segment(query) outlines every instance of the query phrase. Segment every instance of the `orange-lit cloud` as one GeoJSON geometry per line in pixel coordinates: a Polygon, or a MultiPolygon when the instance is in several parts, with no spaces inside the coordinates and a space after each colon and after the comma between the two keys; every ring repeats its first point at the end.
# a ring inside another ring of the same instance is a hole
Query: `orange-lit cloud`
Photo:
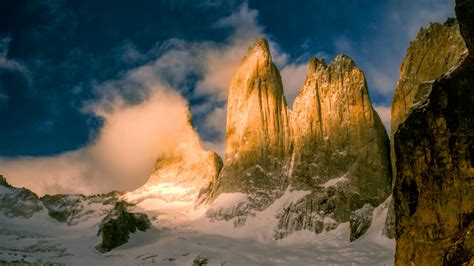
{"type": "Polygon", "coordinates": [[[374,104],[374,109],[376,110],[384,125],[388,133],[389,131],[390,133],[391,110],[391,106],[375,105],[374,104]]]}
{"type": "Polygon", "coordinates": [[[159,154],[172,152],[177,143],[185,142],[189,137],[194,137],[192,129],[188,122],[186,103],[178,93],[163,86],[150,88],[149,97],[138,105],[126,105],[122,97],[117,97],[106,104],[112,104],[112,109],[103,110],[104,104],[97,104],[94,111],[104,119],[104,124],[95,141],[82,149],[53,156],[43,157],[0,158],[0,170],[7,177],[9,182],[16,186],[25,186],[40,194],[51,193],[83,193],[87,194],[103,192],[107,192],[113,189],[131,189],[142,185],[147,179],[152,169],[154,162],[159,154]]]}
{"type": "Polygon", "coordinates": [[[203,140],[203,147],[224,154],[226,103],[228,86],[244,55],[257,37],[265,37],[269,39],[274,61],[280,67],[285,90],[290,103],[303,84],[306,73],[307,64],[291,64],[287,62],[288,56],[280,51],[277,44],[266,35],[263,28],[258,23],[258,12],[250,9],[245,3],[231,15],[216,22],[214,27],[225,27],[233,30],[229,38],[221,44],[210,42],[188,42],[181,40],[171,39],[145,53],[138,52],[131,43],[125,46],[120,57],[124,60],[146,63],[121,75],[116,79],[101,83],[95,88],[100,100],[85,104],[84,111],[103,119],[104,123],[97,136],[93,141],[81,149],[62,153],[55,156],[10,158],[0,158],[0,173],[6,176],[9,182],[16,186],[25,186],[40,194],[69,193],[83,193],[87,194],[120,190],[131,190],[145,183],[152,169],[154,162],[160,153],[169,153],[179,143],[196,136],[188,124],[186,102],[179,92],[192,94],[199,97],[206,97],[207,101],[199,106],[193,106],[192,112],[205,119],[197,126],[201,133],[211,132],[213,137],[203,140]],[[191,74],[198,74],[201,78],[192,92],[186,89],[186,77],[191,74]]]}

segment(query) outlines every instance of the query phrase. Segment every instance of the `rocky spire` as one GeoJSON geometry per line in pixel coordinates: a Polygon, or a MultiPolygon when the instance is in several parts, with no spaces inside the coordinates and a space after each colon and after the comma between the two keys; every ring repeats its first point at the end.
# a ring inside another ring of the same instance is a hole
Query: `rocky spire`
{"type": "Polygon", "coordinates": [[[386,131],[380,119],[372,106],[368,93],[365,77],[363,73],[347,55],[339,55],[327,67],[323,60],[311,59],[305,84],[296,98],[291,115],[291,122],[293,142],[293,152],[289,172],[289,183],[293,189],[311,191],[311,193],[286,209],[280,220],[278,237],[283,237],[293,231],[304,230],[319,232],[332,229],[340,222],[347,222],[353,212],[364,207],[363,211],[371,209],[370,205],[377,206],[387,198],[390,192],[390,176],[389,145],[386,131]]]}
{"type": "Polygon", "coordinates": [[[238,156],[249,152],[261,157],[272,156],[282,157],[289,148],[288,135],[288,129],[287,106],[283,91],[281,79],[279,72],[273,62],[266,39],[258,39],[254,45],[250,48],[237,73],[230,84],[227,108],[226,151],[226,160],[231,160],[238,156]]]}
{"type": "Polygon", "coordinates": [[[225,163],[218,182],[214,187],[213,197],[225,192],[252,192],[263,188],[270,190],[281,186],[285,179],[281,177],[283,173],[282,168],[286,157],[290,149],[290,130],[288,124],[288,112],[281,79],[278,69],[273,63],[268,44],[265,39],[258,39],[254,45],[250,47],[237,72],[230,84],[227,106],[227,115],[225,163]]]}
{"type": "Polygon", "coordinates": [[[352,59],[345,55],[339,55],[327,67],[323,61],[315,59],[311,60],[305,84],[294,102],[291,120],[294,148],[294,163],[291,175],[296,185],[301,183],[321,184],[332,178],[344,175],[350,170],[354,175],[354,170],[371,172],[370,176],[360,173],[355,179],[357,186],[364,190],[370,186],[371,195],[366,191],[368,198],[383,200],[387,195],[388,189],[386,185],[390,178],[388,158],[388,137],[381,121],[371,104],[364,74],[355,64],[352,59]]]}

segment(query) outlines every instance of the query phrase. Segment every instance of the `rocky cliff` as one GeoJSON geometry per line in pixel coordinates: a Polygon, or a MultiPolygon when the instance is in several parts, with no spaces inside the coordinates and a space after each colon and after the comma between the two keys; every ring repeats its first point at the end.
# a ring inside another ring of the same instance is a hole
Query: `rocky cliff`
{"type": "MultiPolygon", "coordinates": [[[[460,65],[450,69],[432,83],[430,92],[415,105],[395,134],[394,139],[397,173],[393,194],[396,218],[396,236],[397,244],[395,260],[396,265],[474,265],[474,195],[473,190],[474,164],[474,52],[470,46],[469,54],[460,65]]],[[[473,1],[456,1],[457,5],[456,9],[462,30],[462,34],[467,44],[472,45],[474,36],[473,17],[465,15],[474,11],[473,1]]],[[[443,60],[443,54],[439,53],[439,60],[443,60]]]]}
{"type": "Polygon", "coordinates": [[[222,171],[210,194],[211,203],[224,193],[240,193],[245,195],[225,209],[211,207],[207,214],[214,219],[234,219],[235,225],[242,225],[247,217],[266,208],[287,191],[297,190],[307,191],[306,196],[280,209],[277,214],[279,221],[274,238],[280,238],[299,230],[310,230],[317,233],[333,229],[341,222],[348,222],[352,213],[368,204],[375,207],[386,199],[390,191],[390,169],[388,137],[379,117],[372,107],[369,97],[364,74],[348,56],[340,55],[329,65],[318,59],[311,60],[306,82],[295,102],[292,111],[287,108],[279,73],[272,61],[267,42],[260,39],[250,48],[230,86],[228,99],[226,149],[226,157],[222,171]]]}
{"type": "Polygon", "coordinates": [[[451,68],[461,62],[467,54],[467,50],[465,42],[461,35],[459,24],[456,22],[443,24],[432,23],[428,29],[421,28],[415,40],[411,42],[403,61],[400,70],[400,78],[395,89],[392,104],[391,127],[391,135],[393,136],[399,126],[406,118],[412,106],[418,102],[425,95],[429,92],[430,84],[436,79],[451,68]]]}
{"type": "MultiPolygon", "coordinates": [[[[400,70],[400,78],[397,84],[392,102],[391,123],[391,137],[390,137],[393,177],[396,177],[396,159],[394,147],[394,135],[401,123],[405,120],[413,106],[414,106],[422,100],[424,96],[430,92],[433,82],[444,73],[461,62],[467,56],[467,50],[465,42],[461,35],[459,24],[455,21],[449,21],[444,24],[432,23],[428,29],[421,29],[415,40],[411,42],[403,61],[400,70]]],[[[395,224],[393,208],[393,202],[388,215],[385,230],[385,234],[391,238],[395,238],[395,224]]]]}
{"type": "Polygon", "coordinates": [[[293,149],[289,172],[289,182],[293,189],[311,191],[312,193],[295,203],[282,217],[279,228],[283,232],[290,233],[295,230],[310,230],[318,233],[325,229],[329,229],[341,222],[347,222],[352,213],[366,204],[377,206],[386,199],[390,192],[390,169],[388,136],[380,119],[371,104],[364,74],[347,55],[339,55],[327,66],[324,61],[316,59],[311,60],[305,84],[294,102],[291,118],[293,149]],[[300,220],[304,223],[294,222],[300,220]]]}
{"type": "Polygon", "coordinates": [[[34,215],[34,214],[43,210],[43,206],[39,198],[36,194],[29,190],[25,188],[18,188],[11,186],[3,175],[0,175],[0,209],[6,217],[10,217],[29,218],[34,215]]]}
{"type": "Polygon", "coordinates": [[[249,194],[252,202],[260,202],[253,208],[261,210],[281,194],[286,185],[286,161],[291,148],[291,144],[287,105],[279,72],[272,60],[267,41],[260,38],[249,50],[247,55],[243,60],[238,71],[230,83],[227,108],[226,145],[224,166],[218,180],[214,185],[211,195],[212,200],[222,193],[243,192],[249,194]]]}

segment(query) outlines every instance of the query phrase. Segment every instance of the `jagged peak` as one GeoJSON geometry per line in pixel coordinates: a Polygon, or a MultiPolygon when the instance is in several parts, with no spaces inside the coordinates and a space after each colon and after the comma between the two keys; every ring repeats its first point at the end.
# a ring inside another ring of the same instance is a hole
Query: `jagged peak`
{"type": "Polygon", "coordinates": [[[326,68],[327,66],[325,60],[321,58],[311,58],[309,64],[309,72],[313,72],[317,70],[317,69],[321,67],[326,68]]]}
{"type": "Polygon", "coordinates": [[[8,187],[12,187],[7,181],[5,177],[2,175],[0,175],[0,186],[8,187]]]}
{"type": "Polygon", "coordinates": [[[256,56],[262,57],[270,61],[272,60],[268,42],[265,38],[257,38],[255,42],[252,46],[249,47],[248,52],[244,59],[245,60],[251,57],[256,56]]]}
{"type": "Polygon", "coordinates": [[[423,27],[421,27],[417,34],[416,38],[409,43],[412,43],[420,39],[431,38],[437,35],[441,32],[451,32],[453,27],[454,28],[459,28],[459,22],[456,18],[456,20],[450,20],[448,19],[445,23],[431,22],[427,28],[423,27]]]}
{"type": "Polygon", "coordinates": [[[254,44],[250,47],[249,48],[249,53],[260,50],[263,51],[270,53],[269,45],[267,40],[264,38],[257,38],[254,44]]]}
{"type": "Polygon", "coordinates": [[[354,61],[347,55],[343,54],[339,54],[333,59],[329,65],[327,65],[324,59],[316,58],[311,58],[309,64],[308,75],[315,73],[318,69],[322,69],[327,70],[331,68],[338,67],[342,66],[343,68],[346,67],[349,69],[356,67],[357,67],[354,61]]]}
{"type": "Polygon", "coordinates": [[[356,65],[352,58],[345,54],[340,54],[336,56],[330,64],[330,66],[339,65],[345,65],[355,67],[356,65]]]}

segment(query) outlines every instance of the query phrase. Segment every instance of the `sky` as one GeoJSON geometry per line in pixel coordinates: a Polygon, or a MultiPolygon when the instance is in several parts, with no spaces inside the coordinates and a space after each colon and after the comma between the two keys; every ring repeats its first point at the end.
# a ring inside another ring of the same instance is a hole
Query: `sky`
{"type": "Polygon", "coordinates": [[[349,55],[366,74],[371,99],[385,125],[389,126],[391,98],[399,75],[399,68],[407,47],[421,27],[428,27],[430,22],[443,22],[454,15],[454,0],[433,0],[341,1],[307,0],[303,1],[227,0],[193,1],[189,0],[125,1],[66,1],[56,0],[40,1],[0,0],[0,171],[13,185],[26,186],[39,193],[96,193],[119,189],[133,189],[146,181],[157,156],[168,151],[189,131],[187,106],[191,109],[193,123],[205,148],[224,153],[227,86],[248,48],[259,36],[269,40],[274,62],[281,71],[286,97],[290,107],[304,81],[310,57],[324,58],[328,63],[340,52],[349,55]]]}

